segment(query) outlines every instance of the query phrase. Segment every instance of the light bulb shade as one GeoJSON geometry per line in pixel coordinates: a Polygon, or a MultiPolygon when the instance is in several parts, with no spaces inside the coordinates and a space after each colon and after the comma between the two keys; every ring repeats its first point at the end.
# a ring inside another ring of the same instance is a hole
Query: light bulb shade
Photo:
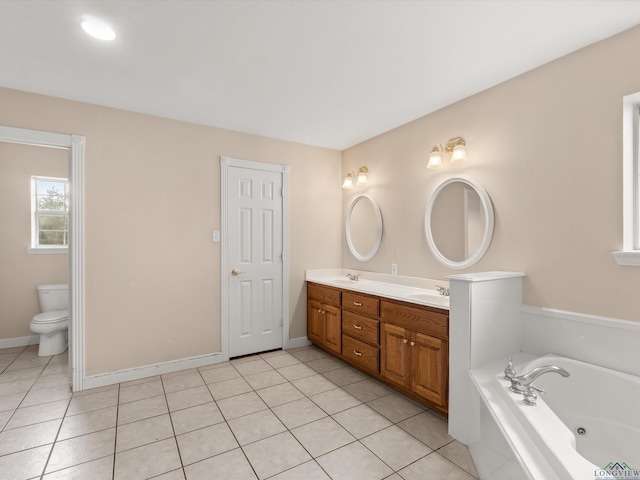
{"type": "Polygon", "coordinates": [[[436,149],[438,148],[434,148],[430,154],[429,159],[427,166],[427,168],[432,169],[437,169],[442,168],[443,164],[442,165],[442,160],[441,153],[436,149]]]}
{"type": "Polygon", "coordinates": [[[359,170],[357,177],[357,184],[359,185],[366,184],[368,181],[368,171],[367,167],[361,167],[359,170]]]}
{"type": "Polygon", "coordinates": [[[464,145],[456,145],[453,149],[450,164],[461,164],[467,161],[467,157],[465,147],[464,145]]]}
{"type": "Polygon", "coordinates": [[[343,182],[342,187],[344,189],[353,189],[354,185],[353,184],[353,177],[351,173],[348,173],[345,178],[343,182]]]}

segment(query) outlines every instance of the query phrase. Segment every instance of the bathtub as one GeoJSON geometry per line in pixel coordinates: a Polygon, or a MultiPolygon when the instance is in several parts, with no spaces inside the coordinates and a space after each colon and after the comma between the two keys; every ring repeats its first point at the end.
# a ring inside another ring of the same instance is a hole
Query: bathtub
{"type": "MultiPolygon", "coordinates": [[[[511,472],[504,475],[479,468],[480,478],[513,478],[513,468],[519,467],[526,478],[537,480],[569,479],[586,480],[605,478],[640,479],[640,378],[627,374],[567,358],[548,354],[515,367],[518,376],[542,365],[558,365],[571,373],[568,379],[554,373],[543,374],[532,383],[546,390],[546,394],[538,396],[536,407],[522,404],[523,395],[509,392],[510,381],[504,379],[502,370],[471,370],[470,375],[483,403],[482,409],[488,411],[510,449],[517,464],[505,469],[511,472]],[[618,470],[610,473],[605,470],[618,463],[618,470]]],[[[484,459],[475,457],[497,449],[485,440],[492,436],[485,433],[480,434],[485,445],[469,445],[476,464],[485,465],[484,459]]]]}

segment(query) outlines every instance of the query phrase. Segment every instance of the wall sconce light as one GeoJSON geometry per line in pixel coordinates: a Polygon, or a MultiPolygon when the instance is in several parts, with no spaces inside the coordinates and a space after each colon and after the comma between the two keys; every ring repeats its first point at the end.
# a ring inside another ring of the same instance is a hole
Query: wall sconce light
{"type": "Polygon", "coordinates": [[[462,137],[457,137],[449,141],[444,148],[441,144],[436,144],[430,153],[427,168],[434,169],[443,168],[442,154],[446,152],[451,155],[450,164],[461,164],[467,161],[467,157],[465,148],[466,142],[462,137]]]}
{"type": "Polygon", "coordinates": [[[359,170],[357,174],[353,171],[348,172],[343,182],[342,189],[354,189],[354,179],[357,185],[362,185],[368,183],[368,170],[366,166],[362,166],[359,170]]]}

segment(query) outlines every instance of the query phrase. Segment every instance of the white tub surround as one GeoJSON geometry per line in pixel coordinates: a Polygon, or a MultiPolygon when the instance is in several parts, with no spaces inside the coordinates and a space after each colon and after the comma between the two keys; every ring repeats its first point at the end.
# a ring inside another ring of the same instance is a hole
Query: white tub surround
{"type": "MultiPolygon", "coordinates": [[[[474,420],[478,434],[467,444],[480,478],[481,479],[501,480],[530,479],[536,478],[530,473],[526,473],[521,464],[526,462],[537,465],[538,469],[535,473],[540,479],[546,474],[553,479],[551,466],[546,465],[544,459],[535,448],[529,450],[524,446],[531,442],[530,436],[519,423],[508,420],[512,414],[506,403],[497,401],[502,396],[502,392],[498,392],[495,376],[506,367],[506,360],[498,359],[468,372],[470,379],[474,386],[471,398],[476,403],[474,420]]],[[[512,355],[514,364],[518,366],[533,360],[533,356],[516,353],[512,355]]]]}
{"type": "MultiPolygon", "coordinates": [[[[637,446],[640,441],[640,421],[637,414],[637,399],[640,395],[640,378],[635,376],[583,362],[555,355],[546,355],[522,364],[517,359],[515,367],[517,374],[524,374],[542,365],[557,365],[571,374],[567,378],[551,373],[544,374],[535,379],[535,386],[546,389],[546,395],[537,399],[535,407],[522,404],[522,395],[509,392],[510,382],[504,379],[501,366],[494,364],[490,367],[472,370],[470,374],[483,401],[482,408],[487,410],[501,432],[514,455],[511,461],[515,460],[523,472],[517,477],[512,476],[514,465],[496,468],[498,457],[478,454],[497,450],[494,443],[479,441],[469,446],[472,456],[482,458],[476,464],[481,477],[495,479],[529,478],[539,480],[602,478],[615,478],[617,475],[608,476],[604,469],[616,463],[623,467],[640,465],[640,455],[637,446]]],[[[619,472],[619,478],[640,478],[640,472],[634,469],[630,472],[619,472]]]]}
{"type": "Polygon", "coordinates": [[[423,278],[378,273],[349,269],[323,269],[319,270],[306,270],[306,281],[369,294],[407,302],[449,310],[449,297],[440,294],[437,290],[437,286],[449,288],[448,280],[438,280],[423,278]],[[346,276],[347,273],[360,276],[357,281],[351,280],[346,276]]]}
{"type": "Polygon", "coordinates": [[[474,443],[479,438],[478,407],[479,403],[476,392],[467,373],[469,369],[477,368],[496,358],[507,358],[511,353],[520,351],[522,326],[520,319],[520,313],[522,305],[522,281],[525,274],[520,272],[484,272],[449,276],[451,299],[450,310],[449,353],[449,434],[466,445],[474,443]]]}
{"type": "Polygon", "coordinates": [[[585,362],[640,376],[640,362],[638,362],[638,347],[640,343],[640,322],[617,319],[547,308],[523,305],[521,315],[523,327],[521,348],[513,351],[519,350],[536,355],[544,355],[551,352],[585,362]]]}

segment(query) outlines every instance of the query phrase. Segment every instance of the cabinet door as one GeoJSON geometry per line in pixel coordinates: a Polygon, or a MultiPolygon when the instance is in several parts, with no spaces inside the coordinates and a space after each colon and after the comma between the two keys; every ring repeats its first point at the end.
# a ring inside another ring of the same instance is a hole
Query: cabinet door
{"type": "Polygon", "coordinates": [[[320,302],[313,300],[308,300],[307,317],[307,335],[310,341],[319,344],[323,344],[324,338],[323,306],[320,302]]]}
{"type": "Polygon", "coordinates": [[[381,374],[388,380],[402,387],[408,387],[410,382],[410,369],[409,358],[410,352],[408,342],[409,341],[408,332],[403,328],[386,323],[382,325],[381,340],[382,347],[381,370],[381,374]]]}
{"type": "Polygon", "coordinates": [[[411,348],[412,378],[412,389],[415,393],[436,404],[442,406],[447,406],[448,348],[448,342],[442,340],[431,336],[419,333],[414,333],[415,343],[411,348]]]}
{"type": "Polygon", "coordinates": [[[341,310],[335,307],[327,305],[323,305],[325,326],[324,333],[324,346],[337,353],[341,353],[341,339],[342,335],[341,330],[341,310]]]}

